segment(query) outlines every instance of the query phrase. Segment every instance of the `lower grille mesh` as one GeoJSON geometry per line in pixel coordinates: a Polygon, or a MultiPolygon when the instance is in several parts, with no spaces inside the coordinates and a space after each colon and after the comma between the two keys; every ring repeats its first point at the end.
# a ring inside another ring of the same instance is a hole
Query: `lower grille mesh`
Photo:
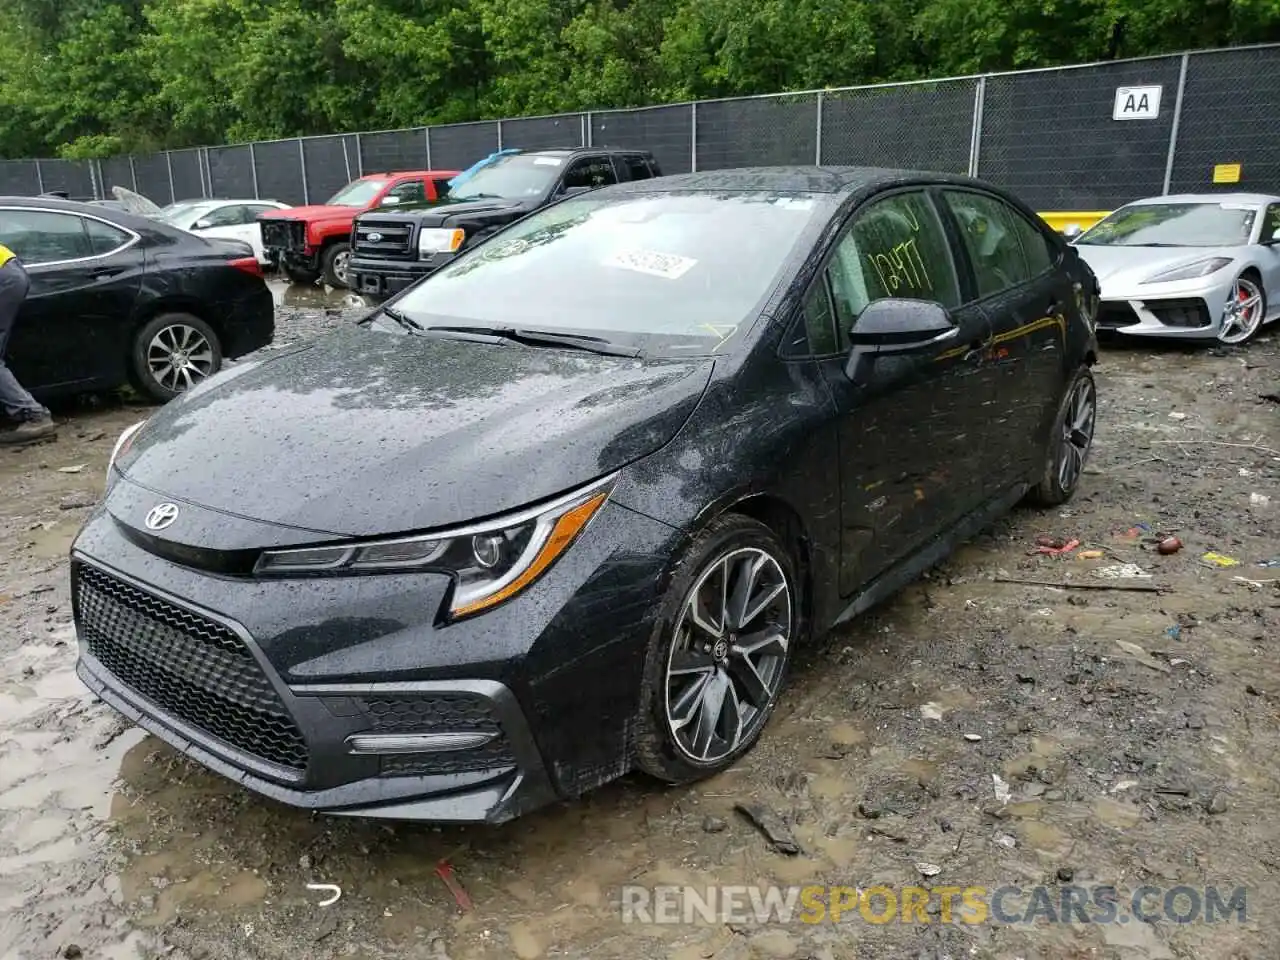
{"type": "Polygon", "coordinates": [[[234,748],[283,767],[304,771],[309,760],[305,739],[254,657],[235,633],[223,625],[151,595],[93,567],[77,563],[74,575],[80,630],[91,654],[119,679],[179,719],[208,732],[234,748]]]}

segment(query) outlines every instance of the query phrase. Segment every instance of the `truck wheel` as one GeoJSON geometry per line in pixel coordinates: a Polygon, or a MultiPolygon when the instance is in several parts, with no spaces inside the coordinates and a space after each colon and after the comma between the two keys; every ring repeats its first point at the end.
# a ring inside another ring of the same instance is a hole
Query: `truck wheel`
{"type": "Polygon", "coordinates": [[[290,265],[286,263],[282,268],[285,274],[292,283],[304,285],[312,285],[316,283],[320,276],[318,272],[304,268],[290,265]]]}
{"type": "Polygon", "coordinates": [[[349,276],[348,269],[351,257],[349,244],[345,242],[339,242],[331,245],[325,249],[322,258],[322,271],[325,282],[334,288],[347,288],[349,276]]]}

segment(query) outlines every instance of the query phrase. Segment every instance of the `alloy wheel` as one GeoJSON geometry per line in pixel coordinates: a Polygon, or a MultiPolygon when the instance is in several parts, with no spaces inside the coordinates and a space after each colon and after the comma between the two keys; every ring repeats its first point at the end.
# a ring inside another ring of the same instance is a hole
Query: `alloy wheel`
{"type": "Polygon", "coordinates": [[[1232,288],[1232,293],[1225,306],[1218,338],[1222,342],[1228,344],[1239,344],[1253,336],[1263,319],[1264,299],[1261,288],[1249,277],[1239,277],[1232,288]]]}
{"type": "Polygon", "coordinates": [[[183,391],[212,374],[214,366],[214,353],[211,345],[202,333],[193,327],[185,324],[175,324],[160,329],[153,337],[147,347],[146,363],[152,378],[165,389],[176,393],[183,391]]]}
{"type": "Polygon", "coordinates": [[[344,251],[336,255],[333,260],[332,267],[334,275],[344,286],[348,284],[348,277],[349,263],[351,256],[350,251],[344,251]]]}
{"type": "Polygon", "coordinates": [[[1058,463],[1058,484],[1063,491],[1071,491],[1081,476],[1093,438],[1097,410],[1096,391],[1091,379],[1084,377],[1077,382],[1066,409],[1059,446],[1058,463]]]}
{"type": "Polygon", "coordinates": [[[726,758],[755,736],[780,688],[792,637],[794,609],[790,585],[780,562],[765,549],[750,547],[732,550],[709,564],[695,581],[681,609],[667,666],[666,687],[666,718],[677,749],[696,764],[713,764],[726,758]]]}

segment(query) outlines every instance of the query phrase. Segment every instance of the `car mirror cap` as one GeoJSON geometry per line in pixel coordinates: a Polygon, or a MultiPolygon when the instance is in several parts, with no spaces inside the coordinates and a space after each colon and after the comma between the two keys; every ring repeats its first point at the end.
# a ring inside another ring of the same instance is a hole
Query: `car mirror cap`
{"type": "Polygon", "coordinates": [[[849,336],[851,344],[861,346],[878,346],[896,344],[909,344],[929,342],[941,336],[954,334],[957,327],[948,310],[936,302],[923,300],[900,298],[886,298],[870,303],[853,322],[849,336]]]}
{"type": "Polygon", "coordinates": [[[202,217],[194,223],[193,229],[210,229],[213,225],[211,221],[202,217]]]}

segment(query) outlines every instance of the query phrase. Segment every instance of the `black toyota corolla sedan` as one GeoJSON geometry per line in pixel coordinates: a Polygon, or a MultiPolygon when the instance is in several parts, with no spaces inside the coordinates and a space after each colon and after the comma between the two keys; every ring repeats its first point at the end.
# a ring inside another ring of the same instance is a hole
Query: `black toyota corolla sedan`
{"type": "Polygon", "coordinates": [[[565,200],[516,223],[347,330],[212,377],[119,439],[104,501],[73,544],[72,580],[82,680],[118,710],[204,764],[271,798],[326,813],[432,820],[497,822],[637,769],[674,783],[722,771],[756,743],[779,697],[796,646],[878,602],[1022,499],[1058,505],[1076,490],[1093,437],[1096,281],[1075,253],[1018,200],[978,180],[888,171],[778,168],[716,172],[632,183],[565,200]]]}

